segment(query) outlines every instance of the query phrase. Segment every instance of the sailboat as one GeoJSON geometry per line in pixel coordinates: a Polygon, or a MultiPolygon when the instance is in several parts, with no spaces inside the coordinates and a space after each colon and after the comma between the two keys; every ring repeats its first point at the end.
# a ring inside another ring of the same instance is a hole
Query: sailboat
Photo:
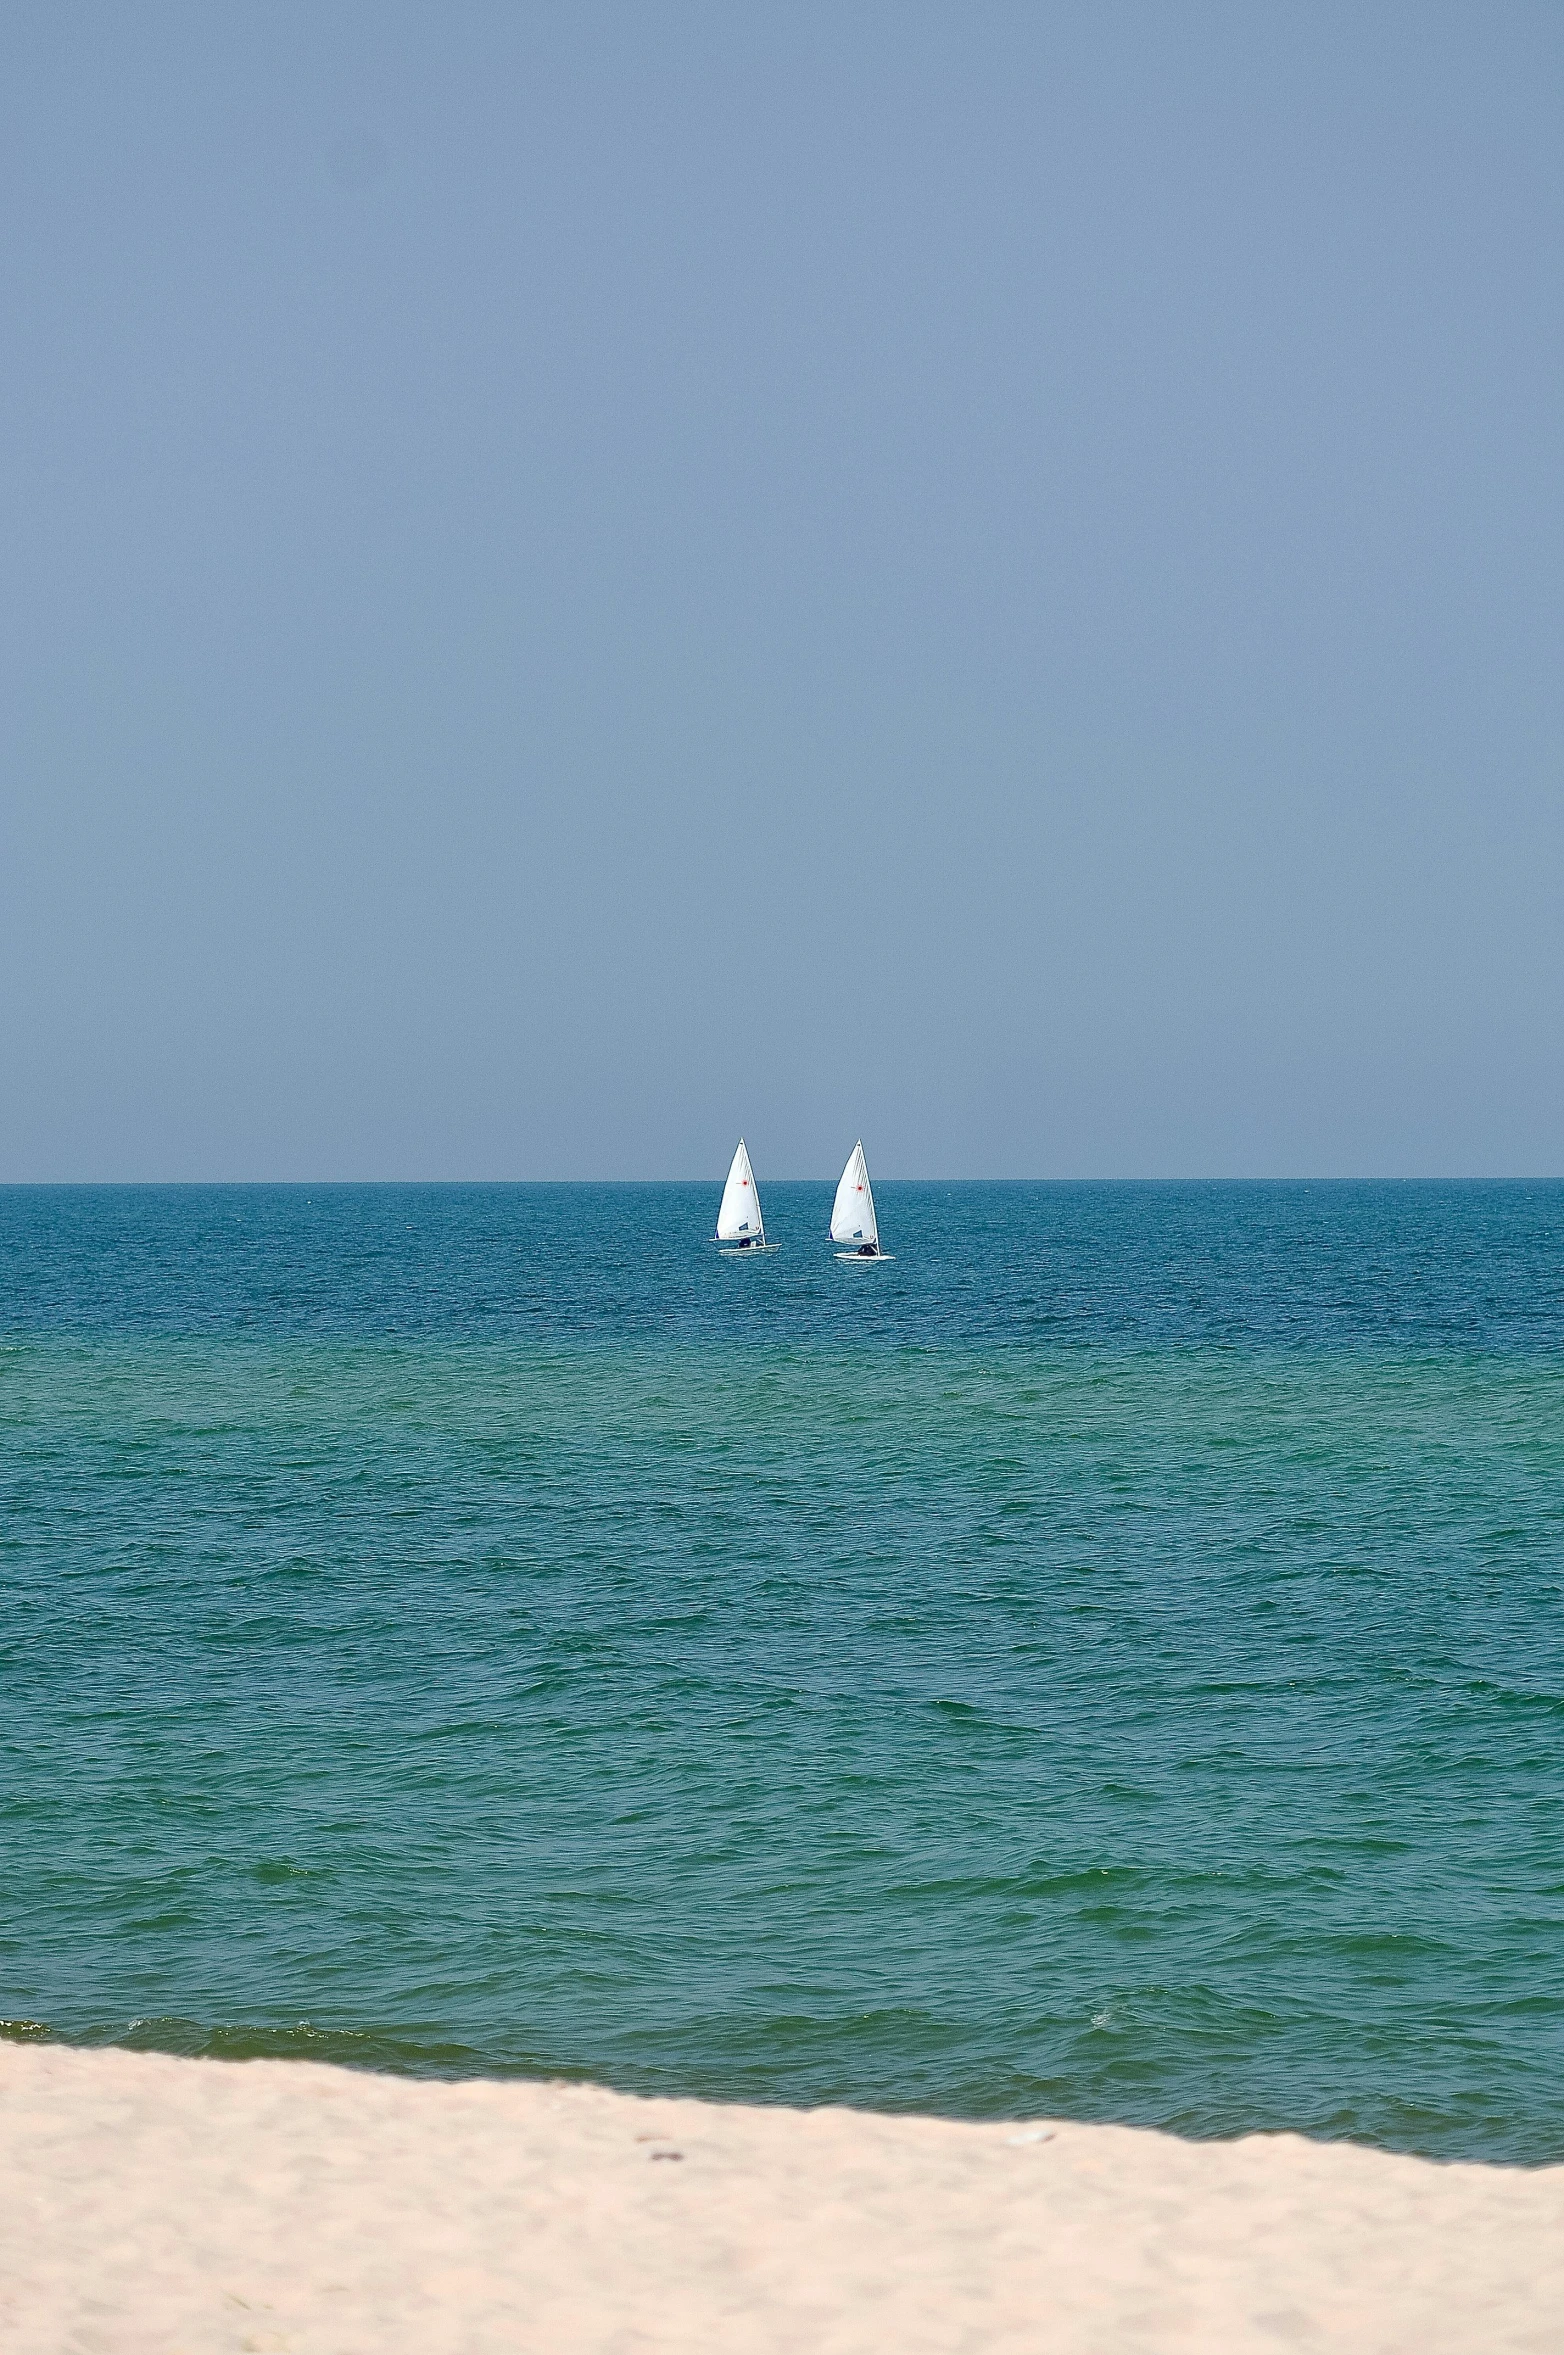
{"type": "Polygon", "coordinates": [[[876,1214],[862,1141],[856,1143],[837,1188],[830,1225],[830,1239],[834,1242],[852,1245],[852,1249],[837,1252],[838,1259],[856,1262],[891,1258],[880,1249],[876,1214]]]}
{"type": "Polygon", "coordinates": [[[773,1251],[778,1247],[767,1243],[757,1189],[745,1143],[741,1137],[731,1164],[720,1205],[715,1240],[733,1252],[773,1251]]]}

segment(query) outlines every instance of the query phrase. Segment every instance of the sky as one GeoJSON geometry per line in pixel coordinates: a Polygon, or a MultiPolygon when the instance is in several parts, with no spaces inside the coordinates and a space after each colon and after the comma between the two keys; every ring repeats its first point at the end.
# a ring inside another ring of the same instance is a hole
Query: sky
{"type": "Polygon", "coordinates": [[[0,1180],[720,1177],[741,1129],[761,1176],[830,1175],[861,1133],[877,1176],[1559,1175],[1564,1167],[1564,18],[1557,5],[843,5],[103,6],[9,0],[0,44],[0,1180]]]}

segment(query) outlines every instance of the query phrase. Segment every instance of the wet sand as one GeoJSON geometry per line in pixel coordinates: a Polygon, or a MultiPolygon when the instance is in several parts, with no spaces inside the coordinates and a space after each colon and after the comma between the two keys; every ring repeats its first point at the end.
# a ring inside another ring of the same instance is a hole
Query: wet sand
{"type": "Polygon", "coordinates": [[[1405,2355],[1564,2349],[1564,2172],[1444,2165],[1280,2135],[1212,2145],[1108,2126],[988,2124],[629,2098],[591,2087],[511,2083],[420,2084],[293,2062],[222,2063],[0,2044],[0,2342],[11,2355],[206,2355],[210,2349],[329,2355],[487,2355],[488,2350],[876,2355],[895,2349],[1057,2354],[1334,2348],[1405,2355]]]}

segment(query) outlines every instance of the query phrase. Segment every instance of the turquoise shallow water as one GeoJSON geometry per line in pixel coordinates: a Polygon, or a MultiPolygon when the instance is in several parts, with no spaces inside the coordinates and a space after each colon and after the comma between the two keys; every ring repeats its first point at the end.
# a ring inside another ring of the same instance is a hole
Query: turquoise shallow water
{"type": "Polygon", "coordinates": [[[1553,1187],[881,1187],[889,1266],[842,1268],[822,1240],[829,1186],[766,1188],[776,1257],[735,1263],[707,1247],[718,1188],[13,1189],[0,1193],[0,2013],[60,2037],[234,2053],[292,2052],[423,2071],[538,2071],[741,2097],[1133,2119],[1205,2134],[1284,2126],[1455,2156],[1564,2158],[1564,1189],[1553,1187]]]}

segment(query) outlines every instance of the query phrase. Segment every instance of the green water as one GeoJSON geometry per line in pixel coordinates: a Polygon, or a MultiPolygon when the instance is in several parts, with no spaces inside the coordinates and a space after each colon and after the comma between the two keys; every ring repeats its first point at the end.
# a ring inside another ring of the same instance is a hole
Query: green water
{"type": "Polygon", "coordinates": [[[1491,2159],[1564,2157],[1564,1311],[1561,1188],[886,1188],[880,1210],[894,1264],[844,1269],[821,1240],[829,1188],[767,1189],[776,1259],[738,1264],[708,1250],[713,1189],[38,1189],[0,1193],[1,2013],[55,2036],[236,2053],[291,2052],[427,2071],[540,2071],[746,2098],[1127,2118],[1208,2134],[1276,2125],[1491,2159]]]}

